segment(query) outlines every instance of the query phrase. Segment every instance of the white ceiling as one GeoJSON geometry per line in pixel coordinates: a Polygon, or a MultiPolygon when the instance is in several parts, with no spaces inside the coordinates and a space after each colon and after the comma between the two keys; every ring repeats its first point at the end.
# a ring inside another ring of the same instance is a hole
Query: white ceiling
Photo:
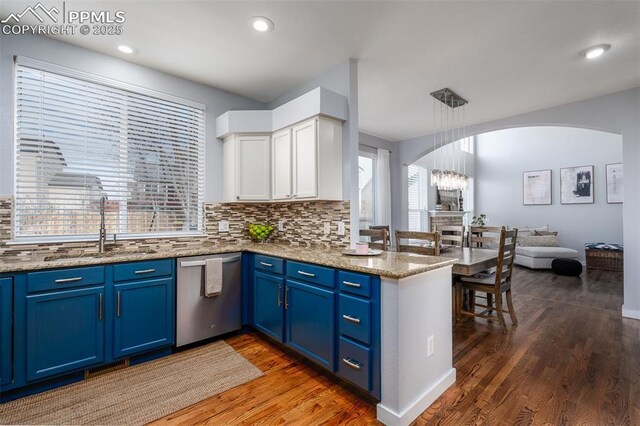
{"type": "MultiPolygon", "coordinates": [[[[271,100],[352,57],[359,58],[359,118],[361,130],[393,140],[399,140],[431,132],[432,101],[427,93],[448,86],[469,100],[466,124],[477,123],[640,86],[640,1],[506,1],[378,2],[356,1],[283,2],[107,1],[67,1],[67,8],[95,10],[125,10],[126,18],[123,36],[82,36],[59,37],[65,41],[114,56],[125,57],[114,49],[122,43],[134,46],[140,52],[127,60],[266,102],[271,100]],[[265,35],[255,34],[246,21],[256,15],[267,16],[275,22],[275,31],[265,35]],[[612,49],[597,61],[587,61],[577,55],[584,48],[601,43],[612,43],[612,49]]],[[[3,0],[0,7],[3,16],[33,2],[3,0]]],[[[62,1],[42,1],[46,5],[60,5],[62,1]]]]}

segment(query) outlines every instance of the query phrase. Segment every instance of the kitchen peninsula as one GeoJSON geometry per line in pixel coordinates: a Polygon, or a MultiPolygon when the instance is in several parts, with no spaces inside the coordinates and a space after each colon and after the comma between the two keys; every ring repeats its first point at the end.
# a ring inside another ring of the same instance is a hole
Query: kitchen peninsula
{"type": "MultiPolygon", "coordinates": [[[[314,275],[306,271],[320,270],[319,276],[330,270],[329,286],[339,289],[362,277],[371,277],[371,288],[372,317],[379,316],[379,327],[372,326],[372,342],[379,342],[379,349],[371,342],[371,353],[378,352],[378,367],[372,366],[372,382],[379,376],[379,385],[372,384],[371,392],[380,402],[377,407],[378,419],[386,424],[408,424],[430,405],[445,389],[455,382],[455,370],[452,365],[451,294],[451,269],[456,260],[402,253],[386,252],[378,256],[364,257],[343,256],[339,249],[321,247],[255,243],[223,244],[205,244],[197,248],[109,253],[102,255],[85,253],[77,257],[63,256],[25,258],[0,264],[1,277],[14,277],[14,292],[18,295],[26,280],[19,278],[39,270],[77,271],[98,265],[125,265],[190,256],[243,252],[243,274],[250,274],[254,279],[242,279],[247,285],[242,298],[245,309],[252,310],[254,305],[246,300],[256,276],[269,277],[262,270],[253,271],[251,266],[266,258],[281,262],[288,278],[294,273],[314,275]]],[[[347,288],[344,294],[336,294],[340,300],[356,302],[361,295],[347,288]]],[[[339,365],[328,369],[350,380],[350,370],[341,375],[339,365]]],[[[340,346],[332,355],[350,362],[351,356],[342,356],[340,346]]],[[[260,330],[250,319],[247,323],[260,330]]],[[[361,345],[352,344],[354,348],[361,349],[361,345]]],[[[356,369],[360,369],[361,364],[355,364],[356,369]]]]}

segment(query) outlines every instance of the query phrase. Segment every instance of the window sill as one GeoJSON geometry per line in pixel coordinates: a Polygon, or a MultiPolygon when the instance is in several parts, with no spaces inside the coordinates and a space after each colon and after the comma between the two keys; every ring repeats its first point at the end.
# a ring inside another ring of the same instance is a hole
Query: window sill
{"type": "MultiPolygon", "coordinates": [[[[17,245],[39,245],[53,243],[66,243],[91,242],[98,243],[98,237],[92,235],[90,236],[70,236],[66,237],[62,236],[48,237],[24,237],[4,242],[8,246],[17,245]]],[[[117,234],[117,241],[146,240],[157,239],[207,237],[205,233],[195,232],[197,233],[192,233],[154,234],[131,234],[123,235],[117,234]]],[[[113,241],[113,233],[107,237],[106,241],[109,243],[113,241]]]]}

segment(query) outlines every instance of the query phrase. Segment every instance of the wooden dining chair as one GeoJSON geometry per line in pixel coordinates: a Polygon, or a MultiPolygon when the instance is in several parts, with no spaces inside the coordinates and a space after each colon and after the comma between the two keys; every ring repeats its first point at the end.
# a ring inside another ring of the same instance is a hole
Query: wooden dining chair
{"type": "Polygon", "coordinates": [[[445,244],[460,247],[464,247],[465,234],[465,230],[463,225],[458,226],[446,225],[436,225],[435,230],[437,232],[440,234],[440,241],[445,244]]]}
{"type": "Polygon", "coordinates": [[[400,231],[396,231],[396,250],[399,252],[406,252],[427,255],[439,256],[440,252],[440,243],[439,234],[435,232],[400,231]],[[402,240],[414,240],[412,241],[408,241],[407,244],[402,244],[402,240]]]}
{"type": "Polygon", "coordinates": [[[391,239],[390,226],[388,225],[373,225],[369,226],[369,229],[374,230],[386,230],[387,232],[387,244],[390,249],[391,247],[391,239]]]}
{"type": "Polygon", "coordinates": [[[494,273],[480,273],[470,277],[461,277],[456,284],[456,315],[458,322],[464,315],[489,319],[495,318],[487,314],[495,311],[503,333],[508,332],[503,314],[508,311],[513,325],[517,325],[517,320],[512,300],[511,285],[517,233],[517,229],[507,231],[501,227],[500,232],[497,261],[497,266],[494,273]],[[483,305],[471,302],[469,310],[463,309],[463,290],[469,290],[470,297],[474,298],[477,292],[487,293],[487,304],[483,305]],[[503,310],[502,297],[503,292],[506,296],[508,310],[503,310]],[[486,309],[479,313],[474,312],[476,307],[481,307],[486,309]]]}
{"type": "Polygon", "coordinates": [[[500,243],[501,231],[506,228],[503,226],[469,226],[468,234],[469,238],[469,247],[493,248],[497,249],[500,243]]]}
{"type": "Polygon", "coordinates": [[[372,249],[376,249],[386,251],[388,251],[390,238],[389,239],[388,231],[384,229],[361,229],[359,232],[360,237],[368,238],[369,247],[372,249]]]}

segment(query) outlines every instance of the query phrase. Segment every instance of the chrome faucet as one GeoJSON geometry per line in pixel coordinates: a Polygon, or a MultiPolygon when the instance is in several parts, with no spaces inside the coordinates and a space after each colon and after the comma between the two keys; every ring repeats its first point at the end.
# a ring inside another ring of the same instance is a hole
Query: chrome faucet
{"type": "Polygon", "coordinates": [[[105,195],[100,198],[100,223],[99,238],[98,247],[99,253],[104,253],[105,249],[106,238],[105,215],[105,206],[107,198],[105,195]]]}

